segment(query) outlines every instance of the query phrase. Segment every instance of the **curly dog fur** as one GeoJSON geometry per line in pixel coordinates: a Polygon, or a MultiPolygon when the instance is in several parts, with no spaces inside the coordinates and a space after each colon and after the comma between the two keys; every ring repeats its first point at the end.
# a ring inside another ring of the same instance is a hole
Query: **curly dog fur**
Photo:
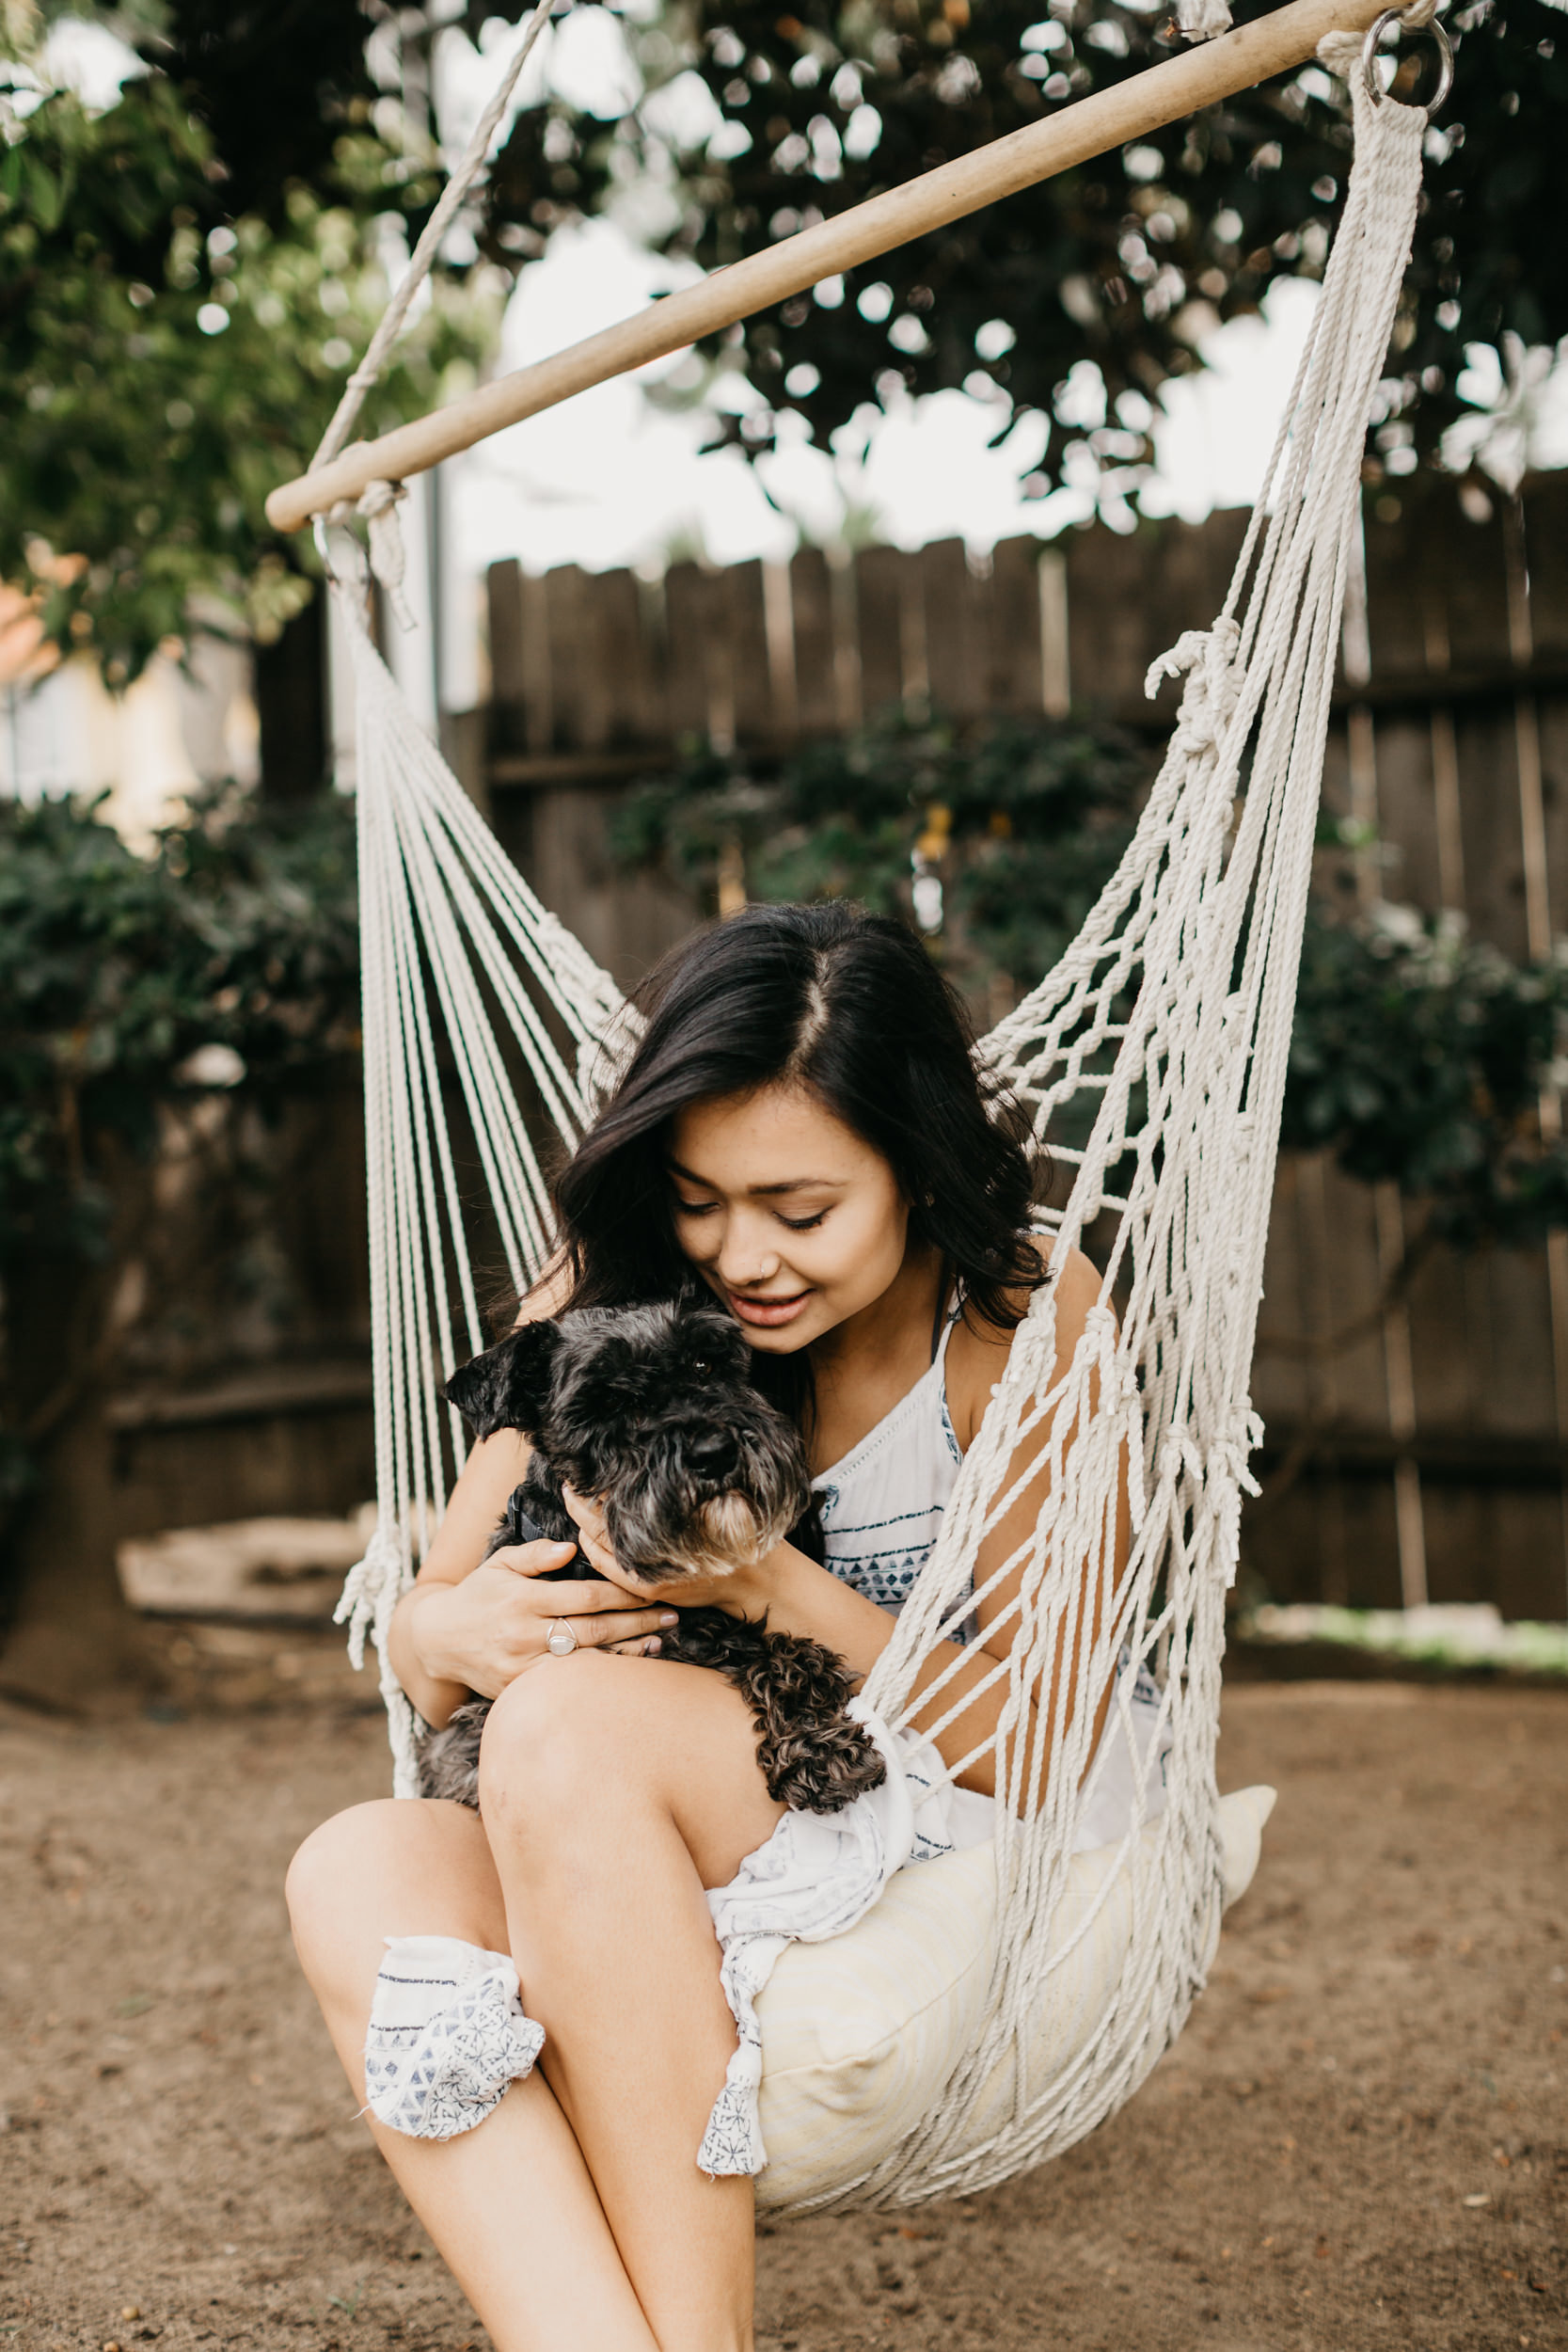
{"type": "MultiPolygon", "coordinates": [[[[626,1575],[662,1586],[685,1575],[719,1576],[761,1556],[797,1527],[811,1501],[800,1434],[751,1384],[747,1345],[736,1325],[717,1308],[643,1307],[580,1311],[524,1327],[460,1370],[444,1391],[482,1438],[503,1427],[521,1431],[534,1451],[486,1551],[540,1538],[577,1543],[578,1530],[562,1498],[563,1483],[599,1503],[616,1559],[626,1575]]],[[[854,1681],[841,1660],[823,1645],[706,1605],[679,1612],[678,1627],[661,1636],[661,1657],[722,1672],[747,1701],[757,1733],[759,1761],[770,1796],[794,1809],[832,1814],[886,1776],[877,1746],[845,1710],[854,1681]]],[[[420,1792],[478,1806],[478,1752],[490,1701],[476,1698],[420,1743],[420,1792]]],[[[552,1578],[592,1577],[597,1572],[580,1552],[552,1578]]]]}

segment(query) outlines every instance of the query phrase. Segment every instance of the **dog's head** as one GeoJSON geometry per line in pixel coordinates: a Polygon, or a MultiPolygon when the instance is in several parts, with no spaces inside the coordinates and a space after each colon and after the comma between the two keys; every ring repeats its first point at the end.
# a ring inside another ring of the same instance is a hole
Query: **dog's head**
{"type": "Polygon", "coordinates": [[[749,1350],[739,1327],[719,1308],[655,1306],[570,1311],[557,1321],[528,1324],[457,1373],[444,1391],[481,1438],[507,1426],[527,1435],[552,1472],[604,1509],[610,1544],[623,1569],[657,1581],[681,1572],[712,1576],[752,1562],[788,1534],[809,1502],[809,1482],[800,1434],[751,1384],[749,1350]]]}

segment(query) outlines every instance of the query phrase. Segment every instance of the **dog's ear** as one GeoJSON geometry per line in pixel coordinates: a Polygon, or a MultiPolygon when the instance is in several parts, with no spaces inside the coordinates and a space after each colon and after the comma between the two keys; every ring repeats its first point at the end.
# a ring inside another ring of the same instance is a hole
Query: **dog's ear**
{"type": "Polygon", "coordinates": [[[561,1334],[553,1321],[539,1321],[525,1325],[455,1372],[440,1393],[461,1412],[478,1438],[485,1438],[503,1427],[536,1437],[546,1407],[561,1334]]]}

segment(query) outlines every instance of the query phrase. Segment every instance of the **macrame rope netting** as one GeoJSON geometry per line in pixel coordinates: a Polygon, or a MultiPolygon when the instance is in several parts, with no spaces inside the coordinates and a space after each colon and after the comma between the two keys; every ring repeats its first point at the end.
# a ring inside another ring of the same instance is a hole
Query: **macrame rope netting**
{"type": "Polygon", "coordinates": [[[618,1014],[630,1021],[614,985],[527,886],[411,712],[368,636],[358,598],[343,596],[356,683],[358,844],[377,1523],[366,1558],[350,1573],[338,1610],[357,1665],[369,1631],[380,1657],[400,1794],[411,1794],[415,1718],[387,1659],[390,1615],[439,1517],[467,1444],[459,1416],[437,1401],[437,1385],[486,1342],[474,1273],[476,1226],[498,1284],[502,1271],[514,1293],[528,1289],[547,1255],[551,1208],[535,1137],[551,1132],[570,1146],[594,1115],[593,1075],[618,1014]],[[480,1219],[471,1213],[476,1189],[485,1204],[480,1219]],[[453,1130],[467,1148],[460,1168],[453,1130]]]}
{"type": "MultiPolygon", "coordinates": [[[[822,2202],[895,2205],[985,2186],[1062,2150],[1123,2104],[1176,2034],[1204,1979],[1221,1900],[1214,1764],[1226,1592],[1234,1575],[1247,1455],[1259,1435],[1247,1390],[1344,582],[1355,546],[1364,429],[1384,362],[1416,212],[1424,116],[1374,99],[1353,73],[1356,160],[1313,327],[1229,596],[1212,629],[1187,634],[1151,673],[1184,678],[1175,735],[1126,856],[1060,964],[980,1046],[984,1065],[1027,1107],[1040,1149],[1072,1178],[1050,1244],[1053,1263],[1083,1243],[1104,1269],[1100,1296],[1069,1362],[1056,1366],[1053,1286],[1037,1291],[960,1477],[937,1547],[867,1687],[882,1715],[931,1737],[963,1716],[952,1680],[966,1655],[947,1642],[982,1597],[1017,1583],[996,1628],[1011,1644],[986,1675],[998,1692],[995,1960],[981,2028],[923,2127],[822,2202]],[[1101,1899],[1131,1901],[1128,1959],[1081,2057],[1036,2080],[1029,2030],[1089,1919],[1058,1941],[1057,1913],[1079,1818],[1097,1788],[1116,1724],[1135,1743],[1127,1657],[1154,1671],[1170,1736],[1163,1809],[1146,1782],[1101,1899]],[[1118,1542],[1118,1496],[1126,1485],[1132,1525],[1118,1542]]],[[[409,712],[347,596],[356,674],[379,1518],[374,1541],[343,1595],[356,1656],[370,1631],[381,1652],[400,1792],[411,1788],[413,1716],[385,1661],[387,1626],[463,1449],[436,1385],[482,1338],[471,1263],[485,1254],[521,1288],[543,1261],[550,1233],[539,1141],[578,1136],[634,1027],[612,985],[524,885],[409,712]]]]}

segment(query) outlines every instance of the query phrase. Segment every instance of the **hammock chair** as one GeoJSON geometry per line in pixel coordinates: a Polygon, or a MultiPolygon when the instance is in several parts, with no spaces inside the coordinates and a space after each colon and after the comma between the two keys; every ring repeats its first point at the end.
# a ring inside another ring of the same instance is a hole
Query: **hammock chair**
{"type": "MultiPolygon", "coordinates": [[[[1053,1286],[1036,1294],[965,1463],[939,1542],[869,1681],[867,1697],[891,1724],[931,1738],[963,1711],[948,1703],[962,1651],[945,1648],[978,1597],[971,1581],[983,1538],[1043,1463],[1050,1494],[1030,1534],[979,1590],[1022,1569],[1005,1613],[1012,1645],[981,1687],[1001,1686],[992,1846],[903,1871],[847,1945],[793,1947],[762,2003],[768,2165],[759,2196],[784,2210],[893,2205],[988,2186],[1071,2145],[1127,2100],[1180,2030],[1203,1985],[1227,1895],[1255,1865],[1268,1792],[1221,1800],[1214,1776],[1226,1598],[1237,1561],[1241,1493],[1260,1435],[1248,1383],[1345,579],[1357,558],[1364,427],[1390,337],[1418,195],[1425,111],[1385,97],[1372,73],[1379,33],[1367,0],[1307,0],[1194,50],[1030,131],[787,241],[442,414],[339,454],[445,225],[482,163],[517,71],[548,14],[542,7],[478,129],[313,469],[268,509],[284,527],[368,518],[372,565],[396,591],[396,497],[404,475],[486,432],[1069,161],[1317,54],[1350,81],[1356,151],[1343,217],[1265,484],[1220,617],[1183,637],[1149,674],[1185,681],[1168,753],[1125,856],[1061,962],[981,1041],[983,1064],[1024,1106],[1071,1195],[1052,1219],[1053,1263],[1090,1236],[1101,1290],[1069,1361],[1055,1365],[1053,1286]],[[1074,1852],[1117,1719],[1130,1740],[1129,1657],[1153,1678],[1162,1722],[1160,1756],[1144,1750],[1132,1819],[1119,1844],[1074,1852]],[[856,2042],[855,2002],[902,2003],[911,2024],[856,2042]],[[1072,1699],[1033,1732],[1029,1696],[1061,1661],[1072,1699]],[[1115,1569],[1117,1493],[1130,1483],[1132,1540],[1125,1569],[1115,1569]],[[933,1653],[953,1659],[911,1706],[915,1671],[933,1653]]],[[[368,1634],[381,1656],[399,1793],[409,1793],[416,1723],[385,1657],[389,1618],[462,1460],[465,1434],[436,1387],[485,1338],[471,1267],[476,1249],[524,1289],[545,1260],[551,1234],[541,1160],[546,1134],[573,1144],[591,1120],[635,1040],[636,1021],[613,984],[531,893],[410,712],[364,621],[364,576],[335,589],[348,622],[357,699],[358,807],[378,1524],[339,1616],[358,1663],[368,1634]]],[[[1228,21],[1217,0],[1188,0],[1200,36],[1228,21]]]]}

